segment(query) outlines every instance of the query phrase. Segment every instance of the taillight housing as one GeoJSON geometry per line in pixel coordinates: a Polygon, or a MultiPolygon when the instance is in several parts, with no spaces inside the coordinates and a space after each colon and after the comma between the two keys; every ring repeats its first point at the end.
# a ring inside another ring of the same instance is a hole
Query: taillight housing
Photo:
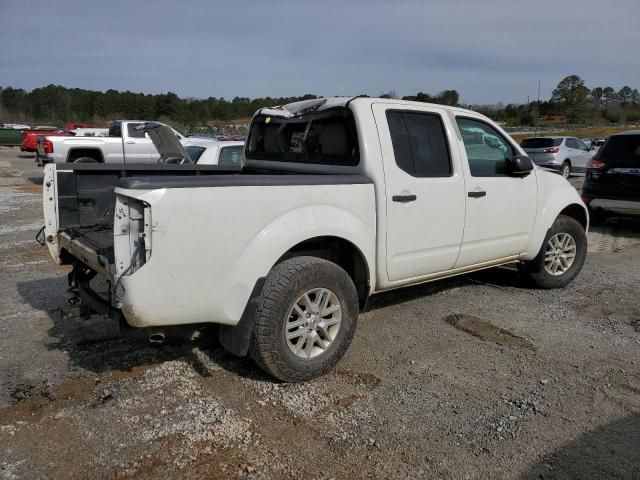
{"type": "Polygon", "coordinates": [[[53,153],[53,145],[51,141],[52,140],[44,139],[43,142],[44,152],[48,154],[51,153],[53,153]]]}
{"type": "Polygon", "coordinates": [[[549,147],[551,148],[546,148],[542,151],[545,153],[550,153],[555,154],[559,152],[559,147],[549,147]]]}
{"type": "Polygon", "coordinates": [[[591,158],[587,163],[587,168],[590,169],[599,170],[605,167],[606,165],[605,163],[601,161],[594,158],[591,158]]]}

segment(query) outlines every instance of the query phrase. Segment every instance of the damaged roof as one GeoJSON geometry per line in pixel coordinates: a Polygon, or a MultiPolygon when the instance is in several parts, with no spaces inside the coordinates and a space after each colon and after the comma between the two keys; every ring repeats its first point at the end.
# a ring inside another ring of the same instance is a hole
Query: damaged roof
{"type": "Polygon", "coordinates": [[[261,114],[265,115],[287,117],[285,118],[300,116],[310,113],[336,107],[345,107],[349,101],[355,97],[332,97],[330,98],[319,98],[295,102],[284,105],[271,107],[266,107],[260,110],[261,114]]]}

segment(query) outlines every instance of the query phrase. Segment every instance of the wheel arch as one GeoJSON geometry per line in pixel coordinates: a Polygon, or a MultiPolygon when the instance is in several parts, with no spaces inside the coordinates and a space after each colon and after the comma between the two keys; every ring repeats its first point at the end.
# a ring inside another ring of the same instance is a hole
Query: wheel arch
{"type": "Polygon", "coordinates": [[[548,230],[553,224],[559,215],[566,215],[575,219],[579,222],[587,232],[589,224],[589,217],[586,206],[582,202],[575,188],[571,187],[567,185],[568,188],[556,189],[549,194],[544,203],[539,210],[525,253],[521,257],[522,260],[531,260],[536,257],[541,247],[548,230]]]}
{"type": "Polygon", "coordinates": [[[353,281],[357,291],[361,310],[366,307],[371,288],[370,280],[371,276],[370,268],[364,254],[354,243],[341,237],[329,235],[315,237],[299,242],[284,253],[276,262],[274,266],[285,260],[299,256],[312,256],[325,259],[334,263],[344,269],[353,281]]]}
{"type": "Polygon", "coordinates": [[[584,206],[574,203],[565,207],[558,215],[564,215],[573,218],[580,223],[585,230],[587,230],[589,223],[589,219],[587,211],[584,206]]]}
{"type": "MultiPolygon", "coordinates": [[[[358,295],[359,305],[361,311],[365,309],[371,291],[370,274],[370,267],[363,252],[352,242],[341,237],[330,235],[320,235],[298,242],[281,255],[271,268],[288,259],[300,256],[312,256],[331,261],[344,269],[354,282],[358,295]]],[[[218,338],[224,349],[237,356],[246,356],[250,345],[255,322],[256,309],[258,297],[261,293],[266,277],[259,277],[253,287],[249,300],[246,305],[239,322],[235,326],[219,325],[218,338]]]]}
{"type": "Polygon", "coordinates": [[[80,147],[78,148],[71,148],[67,155],[67,163],[72,162],[78,158],[87,157],[95,158],[99,163],[104,163],[104,158],[101,149],[92,148],[80,147]]]}

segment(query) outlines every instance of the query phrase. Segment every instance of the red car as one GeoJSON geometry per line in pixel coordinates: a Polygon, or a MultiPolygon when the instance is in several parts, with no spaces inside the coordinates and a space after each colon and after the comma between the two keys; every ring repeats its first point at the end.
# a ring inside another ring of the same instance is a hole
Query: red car
{"type": "Polygon", "coordinates": [[[36,127],[32,129],[23,131],[22,136],[21,151],[34,152],[37,150],[37,136],[58,136],[73,135],[68,130],[54,127],[36,127]]]}

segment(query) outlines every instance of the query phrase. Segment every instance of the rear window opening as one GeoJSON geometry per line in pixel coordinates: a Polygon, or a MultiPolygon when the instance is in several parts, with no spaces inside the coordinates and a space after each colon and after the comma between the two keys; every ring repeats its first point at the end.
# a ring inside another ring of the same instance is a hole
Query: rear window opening
{"type": "Polygon", "coordinates": [[[611,136],[597,154],[595,158],[603,162],[614,161],[628,162],[640,165],[640,134],[638,135],[617,135],[611,136]]]}
{"type": "Polygon", "coordinates": [[[357,135],[355,125],[351,111],[345,108],[337,108],[308,115],[288,118],[258,115],[253,120],[248,137],[246,153],[246,159],[330,165],[355,166],[359,163],[359,152],[357,135]]]}
{"type": "Polygon", "coordinates": [[[560,146],[562,142],[562,138],[532,138],[524,139],[521,143],[521,147],[524,148],[534,149],[537,148],[547,148],[556,147],[560,146]]]}

